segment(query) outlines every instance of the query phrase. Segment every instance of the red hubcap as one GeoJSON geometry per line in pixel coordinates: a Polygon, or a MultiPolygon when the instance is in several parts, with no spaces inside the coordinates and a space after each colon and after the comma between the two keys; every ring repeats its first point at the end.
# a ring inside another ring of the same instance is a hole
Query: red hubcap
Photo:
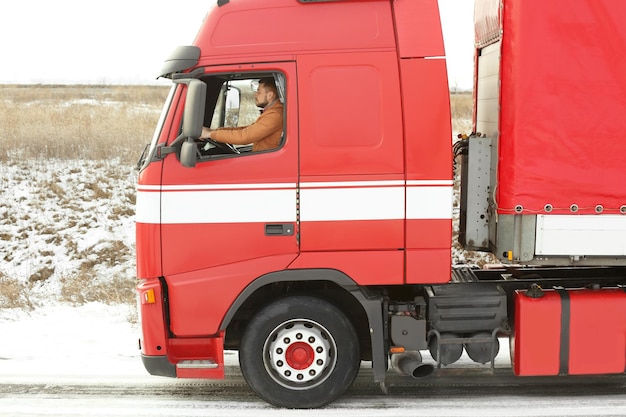
{"type": "Polygon", "coordinates": [[[315,354],[312,347],[308,344],[303,342],[297,342],[290,345],[287,349],[285,356],[287,362],[290,367],[297,370],[302,370],[308,368],[313,363],[315,354]]]}

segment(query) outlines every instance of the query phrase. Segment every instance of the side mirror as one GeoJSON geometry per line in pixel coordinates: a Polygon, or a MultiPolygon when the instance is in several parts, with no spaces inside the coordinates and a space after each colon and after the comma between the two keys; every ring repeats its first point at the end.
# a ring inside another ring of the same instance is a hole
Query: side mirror
{"type": "Polygon", "coordinates": [[[194,140],[201,136],[204,118],[206,99],[206,84],[199,80],[193,79],[187,81],[187,92],[183,119],[182,134],[172,142],[171,147],[182,140],[185,139],[181,146],[180,159],[181,164],[185,167],[191,168],[195,167],[197,160],[197,154],[196,156],[197,147],[194,140]]]}
{"type": "Polygon", "coordinates": [[[199,138],[202,132],[205,111],[206,99],[206,91],[207,87],[205,83],[196,79],[194,79],[189,82],[185,106],[183,124],[183,137],[190,138],[199,138]]]}
{"type": "Polygon", "coordinates": [[[191,168],[195,167],[197,161],[197,157],[196,153],[197,149],[197,146],[193,139],[194,138],[189,138],[181,145],[180,161],[181,165],[187,168],[191,168]]]}

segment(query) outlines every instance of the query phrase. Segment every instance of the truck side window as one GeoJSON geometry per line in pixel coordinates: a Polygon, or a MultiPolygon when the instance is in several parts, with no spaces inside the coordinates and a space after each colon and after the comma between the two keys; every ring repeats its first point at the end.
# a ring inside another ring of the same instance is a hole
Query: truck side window
{"type": "Polygon", "coordinates": [[[208,142],[201,147],[201,156],[229,153],[221,144],[230,144],[237,153],[245,153],[255,151],[268,151],[276,149],[282,145],[284,125],[284,78],[283,74],[264,73],[260,74],[217,75],[205,80],[207,84],[207,99],[205,127],[202,138],[208,142]]]}

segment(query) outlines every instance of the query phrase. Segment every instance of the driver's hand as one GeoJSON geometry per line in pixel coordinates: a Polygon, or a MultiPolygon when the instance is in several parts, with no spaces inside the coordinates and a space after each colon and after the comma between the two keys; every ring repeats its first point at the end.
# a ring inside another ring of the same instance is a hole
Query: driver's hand
{"type": "Polygon", "coordinates": [[[210,134],[212,131],[213,130],[203,126],[201,135],[200,135],[199,139],[204,139],[202,140],[210,139],[210,134]]]}

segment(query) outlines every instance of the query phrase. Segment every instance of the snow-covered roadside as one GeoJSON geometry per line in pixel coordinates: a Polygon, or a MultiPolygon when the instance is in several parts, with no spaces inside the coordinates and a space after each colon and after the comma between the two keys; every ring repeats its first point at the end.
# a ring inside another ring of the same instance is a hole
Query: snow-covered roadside
{"type": "Polygon", "coordinates": [[[10,299],[0,291],[0,307],[46,307],[50,302],[65,301],[80,303],[102,299],[106,301],[128,300],[135,281],[134,255],[134,226],[135,172],[132,168],[117,161],[39,160],[18,160],[0,164],[0,241],[2,248],[0,259],[0,283],[21,291],[10,299]],[[108,286],[111,297],[107,300],[100,290],[108,286]],[[125,294],[115,293],[123,290],[125,294]]]}
{"type": "Polygon", "coordinates": [[[0,375],[128,375],[147,375],[139,357],[137,319],[134,289],[135,285],[134,214],[136,172],[132,166],[125,165],[116,160],[105,161],[73,160],[16,160],[0,163],[0,333],[0,375]]]}
{"type": "Polygon", "coordinates": [[[134,308],[124,304],[108,305],[101,303],[89,303],[79,306],[57,303],[30,312],[20,309],[0,309],[0,333],[2,337],[0,344],[0,376],[22,377],[26,378],[48,376],[58,378],[69,378],[82,376],[117,377],[132,376],[148,376],[139,356],[137,340],[139,336],[134,308]]]}

